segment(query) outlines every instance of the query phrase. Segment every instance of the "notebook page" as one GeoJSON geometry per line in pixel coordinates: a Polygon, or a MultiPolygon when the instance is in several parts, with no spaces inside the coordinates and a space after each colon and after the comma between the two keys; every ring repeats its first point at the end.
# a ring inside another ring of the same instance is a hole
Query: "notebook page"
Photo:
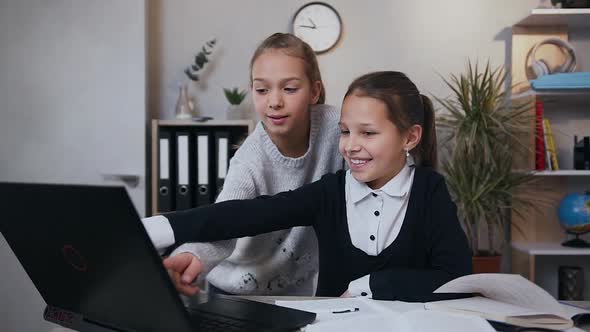
{"type": "Polygon", "coordinates": [[[564,318],[569,319],[562,307],[550,294],[538,286],[519,275],[515,274],[503,274],[485,273],[464,276],[453,280],[438,288],[434,293],[478,293],[487,298],[514,305],[527,308],[540,313],[549,313],[557,315],[564,318]]]}

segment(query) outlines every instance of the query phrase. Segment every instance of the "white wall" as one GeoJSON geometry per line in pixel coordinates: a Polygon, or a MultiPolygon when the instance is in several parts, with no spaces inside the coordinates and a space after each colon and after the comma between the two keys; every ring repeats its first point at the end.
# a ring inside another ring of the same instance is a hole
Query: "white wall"
{"type": "MultiPolygon", "coordinates": [[[[536,0],[517,1],[509,0],[457,0],[435,1],[422,0],[410,1],[374,0],[362,3],[352,0],[333,0],[328,2],[338,10],[344,23],[344,33],[340,44],[332,52],[318,56],[327,90],[327,101],[332,104],[339,104],[348,84],[357,76],[372,70],[392,69],[406,72],[424,92],[443,96],[448,93],[436,73],[446,75],[462,70],[468,58],[491,61],[495,65],[504,65],[508,52],[506,41],[510,41],[510,28],[537,4],[536,0]]],[[[215,36],[219,41],[211,63],[204,69],[204,79],[194,85],[192,93],[196,100],[200,114],[223,118],[227,103],[221,88],[236,86],[248,88],[248,67],[251,54],[261,40],[276,31],[288,32],[291,17],[300,6],[307,2],[302,0],[283,2],[279,5],[273,0],[238,2],[229,0],[203,1],[180,0],[172,1],[155,0],[151,1],[152,11],[150,40],[158,52],[151,53],[150,82],[150,112],[165,118],[172,118],[179,85],[184,79],[183,69],[192,61],[194,55],[206,41],[215,36]]]]}
{"type": "MultiPolygon", "coordinates": [[[[143,214],[145,203],[145,124],[146,114],[145,7],[144,0],[107,0],[95,1],[63,0],[0,0],[0,181],[102,184],[122,184],[103,177],[110,174],[129,174],[140,176],[139,186],[128,189],[138,211],[143,214]]],[[[0,330],[4,332],[15,331],[48,331],[56,326],[41,320],[44,302],[8,246],[4,238],[0,235],[0,330]]]]}

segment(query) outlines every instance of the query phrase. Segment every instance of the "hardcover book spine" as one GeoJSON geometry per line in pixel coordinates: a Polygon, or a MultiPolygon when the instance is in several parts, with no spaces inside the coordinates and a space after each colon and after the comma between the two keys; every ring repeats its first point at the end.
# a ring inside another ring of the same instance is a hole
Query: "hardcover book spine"
{"type": "Polygon", "coordinates": [[[543,103],[541,100],[537,100],[535,104],[535,170],[545,170],[546,167],[545,162],[545,148],[544,144],[543,121],[543,103]]]}

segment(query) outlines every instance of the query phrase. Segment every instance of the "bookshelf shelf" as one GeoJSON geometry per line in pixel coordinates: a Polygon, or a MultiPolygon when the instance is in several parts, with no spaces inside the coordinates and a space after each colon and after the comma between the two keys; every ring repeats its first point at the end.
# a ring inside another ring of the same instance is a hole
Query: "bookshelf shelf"
{"type": "Polygon", "coordinates": [[[590,8],[584,8],[580,9],[533,9],[529,15],[516,24],[517,26],[530,27],[538,27],[567,26],[571,28],[578,27],[590,27],[590,8]]]}
{"type": "Polygon", "coordinates": [[[590,248],[575,248],[562,246],[560,243],[549,242],[545,242],[525,243],[516,242],[512,243],[512,247],[517,250],[530,255],[534,255],[538,256],[545,255],[590,255],[590,248]]]}
{"type": "Polygon", "coordinates": [[[544,171],[539,171],[534,173],[535,176],[590,176],[590,170],[559,170],[553,171],[548,170],[544,171]]]}
{"type": "Polygon", "coordinates": [[[590,89],[577,89],[565,90],[561,89],[559,90],[545,90],[539,91],[531,90],[521,93],[512,95],[512,100],[517,100],[523,98],[540,98],[544,103],[549,105],[558,103],[563,106],[571,106],[590,105],[590,89]]]}

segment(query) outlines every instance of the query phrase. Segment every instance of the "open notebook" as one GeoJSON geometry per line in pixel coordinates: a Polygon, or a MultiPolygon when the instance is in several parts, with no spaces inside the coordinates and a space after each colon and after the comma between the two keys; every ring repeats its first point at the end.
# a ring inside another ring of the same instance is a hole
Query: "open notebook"
{"type": "Polygon", "coordinates": [[[437,289],[434,293],[474,293],[480,295],[475,297],[425,303],[426,309],[437,310],[476,315],[492,321],[496,321],[524,327],[532,327],[559,330],[567,329],[574,326],[574,320],[584,315],[590,315],[590,311],[579,308],[569,307],[561,304],[543,289],[519,275],[511,274],[495,274],[488,273],[470,275],[458,278],[449,282],[437,289]]]}

